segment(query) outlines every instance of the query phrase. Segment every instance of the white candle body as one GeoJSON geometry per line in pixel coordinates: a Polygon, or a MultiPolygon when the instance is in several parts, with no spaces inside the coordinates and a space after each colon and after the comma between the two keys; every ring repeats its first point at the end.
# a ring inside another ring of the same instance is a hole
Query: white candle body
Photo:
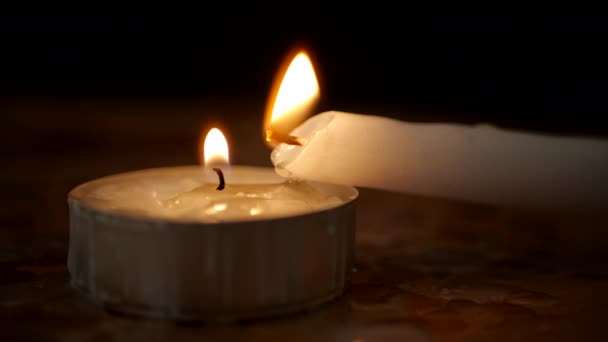
{"type": "Polygon", "coordinates": [[[325,112],[309,119],[290,133],[308,140],[304,147],[280,145],[272,152],[272,160],[278,173],[283,176],[339,184],[344,184],[431,196],[445,197],[498,204],[551,208],[571,208],[600,209],[608,207],[608,141],[582,138],[560,137],[502,130],[487,126],[470,126],[454,124],[409,123],[381,117],[337,112],[325,112]]]}

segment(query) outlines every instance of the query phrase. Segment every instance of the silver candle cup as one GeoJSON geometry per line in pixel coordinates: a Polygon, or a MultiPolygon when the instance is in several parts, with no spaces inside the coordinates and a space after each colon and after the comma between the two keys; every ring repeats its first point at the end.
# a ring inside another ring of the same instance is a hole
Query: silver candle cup
{"type": "Polygon", "coordinates": [[[114,311],[131,314],[183,320],[232,320],[251,319],[296,312],[312,308],[340,296],[348,285],[353,257],[355,219],[356,189],[350,187],[327,185],[327,190],[346,200],[337,207],[296,216],[264,220],[223,223],[180,222],[127,215],[96,207],[84,200],[89,190],[102,182],[112,182],[111,177],[86,183],[72,190],[68,197],[70,220],[70,238],[68,264],[72,285],[88,294],[92,299],[114,311]]]}

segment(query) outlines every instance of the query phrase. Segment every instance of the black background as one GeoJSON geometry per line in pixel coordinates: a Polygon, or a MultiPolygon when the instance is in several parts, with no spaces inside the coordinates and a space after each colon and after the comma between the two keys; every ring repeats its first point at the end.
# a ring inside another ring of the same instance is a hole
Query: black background
{"type": "Polygon", "coordinates": [[[608,85],[606,42],[608,20],[599,16],[536,16],[390,15],[385,14],[356,16],[321,14],[281,17],[288,14],[232,15],[210,12],[191,12],[161,15],[36,15],[0,16],[0,33],[2,48],[0,56],[0,91],[4,99],[36,97],[156,98],[162,97],[225,98],[236,100],[247,97],[265,100],[277,67],[288,50],[297,44],[306,44],[314,57],[321,82],[324,108],[387,115],[411,120],[476,122],[481,121],[533,130],[550,130],[571,133],[606,135],[608,131],[603,123],[608,85]]]}
{"type": "MultiPolygon", "coordinates": [[[[606,92],[608,88],[607,18],[598,16],[490,16],[421,14],[392,9],[367,1],[358,16],[352,14],[353,1],[332,15],[310,3],[282,2],[285,10],[253,8],[248,16],[234,14],[240,3],[234,2],[226,13],[210,8],[177,11],[177,4],[157,15],[61,14],[58,9],[44,15],[0,15],[0,321],[0,341],[54,339],[133,337],[176,339],[227,338],[318,340],[332,336],[340,338],[395,336],[473,338],[480,340],[586,340],[605,334],[607,262],[606,212],[590,218],[565,212],[531,213],[362,188],[357,204],[356,271],[345,301],[336,301],[328,310],[254,325],[244,322],[234,329],[157,322],[110,317],[69,289],[66,264],[69,242],[68,192],[84,182],[121,172],[157,167],[195,164],[200,157],[199,144],[210,124],[218,124],[227,135],[233,164],[271,167],[269,147],[262,140],[262,115],[273,78],[286,53],[297,44],[306,44],[315,59],[323,97],[318,111],[330,109],[391,116],[410,121],[484,122],[526,130],[608,136],[606,92]]],[[[92,10],[107,10],[104,2],[92,10]]],[[[579,182],[566,176],[562,182],[579,182]]],[[[200,6],[216,5],[199,1],[200,6]]]]}

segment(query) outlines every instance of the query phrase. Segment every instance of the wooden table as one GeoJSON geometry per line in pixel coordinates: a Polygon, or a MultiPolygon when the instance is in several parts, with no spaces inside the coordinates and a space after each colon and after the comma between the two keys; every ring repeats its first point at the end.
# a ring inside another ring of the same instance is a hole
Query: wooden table
{"type": "Polygon", "coordinates": [[[256,341],[509,341],[513,340],[586,341],[602,339],[608,306],[607,228],[608,215],[597,216],[534,212],[363,189],[359,199],[356,256],[352,285],[343,297],[314,311],[268,320],[212,325],[143,319],[111,314],[70,287],[66,264],[68,237],[66,195],[71,188],[87,180],[117,172],[159,166],[196,163],[196,143],[206,123],[221,120],[228,133],[237,163],[268,166],[268,151],[259,138],[263,103],[250,100],[246,105],[229,100],[199,101],[179,99],[124,101],[102,99],[56,100],[47,99],[2,101],[2,109],[9,119],[0,136],[3,155],[0,210],[0,341],[34,340],[147,341],[175,340],[256,341]]]}

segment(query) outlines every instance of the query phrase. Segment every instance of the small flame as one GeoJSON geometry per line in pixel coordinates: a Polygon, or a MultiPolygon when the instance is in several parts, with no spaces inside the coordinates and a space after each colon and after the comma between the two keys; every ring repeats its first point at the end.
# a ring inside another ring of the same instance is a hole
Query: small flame
{"type": "Polygon", "coordinates": [[[276,97],[271,115],[271,123],[277,122],[292,112],[300,106],[307,104],[316,97],[318,97],[319,91],[318,83],[313,66],[308,56],[305,52],[300,52],[292,60],[284,75],[276,97]]]}
{"type": "Polygon", "coordinates": [[[266,113],[265,127],[266,139],[268,142],[272,142],[272,137],[287,135],[307,118],[319,98],[319,86],[313,65],[307,53],[303,51],[299,51],[291,61],[284,72],[280,72],[273,88],[266,113]],[[280,80],[280,84],[276,82],[280,80]]]}
{"type": "Polygon", "coordinates": [[[204,143],[203,155],[204,157],[204,165],[208,167],[216,166],[229,165],[229,155],[228,144],[226,139],[220,130],[216,128],[212,128],[207,134],[204,143]]]}

